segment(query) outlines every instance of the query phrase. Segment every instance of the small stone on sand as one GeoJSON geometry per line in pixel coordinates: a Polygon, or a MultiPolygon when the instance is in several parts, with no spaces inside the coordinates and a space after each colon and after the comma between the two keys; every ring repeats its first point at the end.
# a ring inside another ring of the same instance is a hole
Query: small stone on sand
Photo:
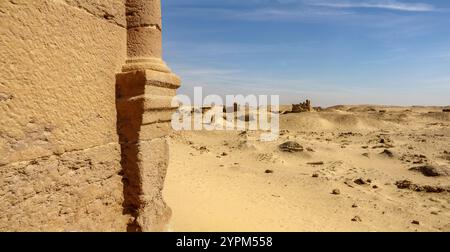
{"type": "Polygon", "coordinates": [[[318,161],[320,162],[310,162],[306,164],[310,165],[314,165],[312,166],[320,165],[324,165],[324,162],[322,161],[318,161]]]}
{"type": "Polygon", "coordinates": [[[354,183],[359,185],[363,185],[368,184],[361,178],[357,179],[354,181],[354,183]]]}
{"type": "Polygon", "coordinates": [[[384,151],[379,154],[384,155],[388,157],[393,157],[394,155],[392,151],[385,149],[384,151]]]}

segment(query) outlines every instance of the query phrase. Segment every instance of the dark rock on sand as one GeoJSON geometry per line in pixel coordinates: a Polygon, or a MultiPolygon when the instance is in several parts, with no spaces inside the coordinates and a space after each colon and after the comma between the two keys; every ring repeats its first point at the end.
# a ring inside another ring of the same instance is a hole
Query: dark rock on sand
{"type": "Polygon", "coordinates": [[[361,178],[354,180],[354,183],[358,185],[366,185],[367,184],[366,181],[365,181],[361,178]]]}
{"type": "Polygon", "coordinates": [[[323,161],[320,161],[316,162],[309,162],[306,164],[316,166],[320,165],[324,165],[324,162],[323,161]]]}
{"type": "Polygon", "coordinates": [[[450,168],[445,166],[439,166],[427,165],[423,165],[425,166],[420,166],[411,168],[408,170],[412,171],[416,171],[421,173],[425,176],[430,177],[447,176],[450,175],[450,168]]]}
{"type": "Polygon", "coordinates": [[[303,146],[302,146],[298,143],[293,141],[289,141],[284,143],[279,146],[280,150],[284,152],[288,152],[292,153],[297,152],[302,152],[304,150],[303,146]]]}
{"type": "Polygon", "coordinates": [[[438,186],[424,185],[423,186],[421,185],[416,184],[408,180],[400,180],[402,181],[398,181],[394,184],[400,189],[406,189],[418,192],[436,193],[449,192],[450,192],[450,188],[446,188],[438,186]]]}

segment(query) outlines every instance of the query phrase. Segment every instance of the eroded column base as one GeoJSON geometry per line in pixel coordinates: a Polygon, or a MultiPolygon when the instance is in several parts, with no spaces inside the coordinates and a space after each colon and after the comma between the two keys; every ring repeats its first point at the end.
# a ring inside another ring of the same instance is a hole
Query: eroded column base
{"type": "Polygon", "coordinates": [[[171,115],[175,109],[171,105],[171,100],[176,94],[176,90],[179,86],[180,80],[177,76],[169,72],[152,71],[147,69],[121,73],[116,75],[117,92],[116,103],[118,117],[117,126],[122,152],[122,165],[124,173],[124,210],[134,217],[134,221],[128,225],[128,231],[164,231],[171,215],[171,211],[162,198],[162,191],[167,170],[169,155],[168,143],[165,138],[171,131],[170,123],[171,115]]]}
{"type": "Polygon", "coordinates": [[[128,224],[128,231],[141,231],[146,232],[165,231],[171,216],[171,211],[164,201],[162,196],[162,192],[168,164],[168,145],[166,139],[162,137],[151,140],[146,140],[135,143],[122,144],[122,163],[124,174],[124,196],[125,200],[124,205],[127,213],[135,218],[128,224]]]}

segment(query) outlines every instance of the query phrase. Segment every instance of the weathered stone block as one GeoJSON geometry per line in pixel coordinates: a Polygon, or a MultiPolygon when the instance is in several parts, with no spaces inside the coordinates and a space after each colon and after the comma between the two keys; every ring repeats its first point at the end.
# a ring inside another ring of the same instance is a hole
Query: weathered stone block
{"type": "Polygon", "coordinates": [[[123,189],[120,160],[120,148],[118,144],[108,144],[85,150],[70,152],[60,155],[53,155],[32,160],[10,164],[1,167],[0,172],[0,231],[125,231],[130,216],[122,214],[123,194],[123,189]]]}

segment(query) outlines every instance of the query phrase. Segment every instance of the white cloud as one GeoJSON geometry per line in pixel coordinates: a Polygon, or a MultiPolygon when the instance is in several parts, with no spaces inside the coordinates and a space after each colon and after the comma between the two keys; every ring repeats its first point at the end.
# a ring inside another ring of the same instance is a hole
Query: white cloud
{"type": "Polygon", "coordinates": [[[338,1],[340,2],[334,1],[333,2],[327,1],[320,2],[308,2],[309,5],[324,7],[337,8],[362,8],[383,9],[400,11],[417,12],[431,12],[436,11],[436,8],[432,5],[424,3],[407,3],[396,1],[377,1],[355,2],[344,2],[338,1]]]}
{"type": "Polygon", "coordinates": [[[282,20],[286,20],[290,21],[295,20],[304,20],[321,18],[328,17],[339,17],[349,15],[353,12],[338,10],[332,10],[305,8],[294,8],[290,9],[284,8],[285,9],[275,8],[260,8],[242,13],[240,13],[235,17],[240,19],[258,21],[275,20],[279,21],[282,20]]]}

